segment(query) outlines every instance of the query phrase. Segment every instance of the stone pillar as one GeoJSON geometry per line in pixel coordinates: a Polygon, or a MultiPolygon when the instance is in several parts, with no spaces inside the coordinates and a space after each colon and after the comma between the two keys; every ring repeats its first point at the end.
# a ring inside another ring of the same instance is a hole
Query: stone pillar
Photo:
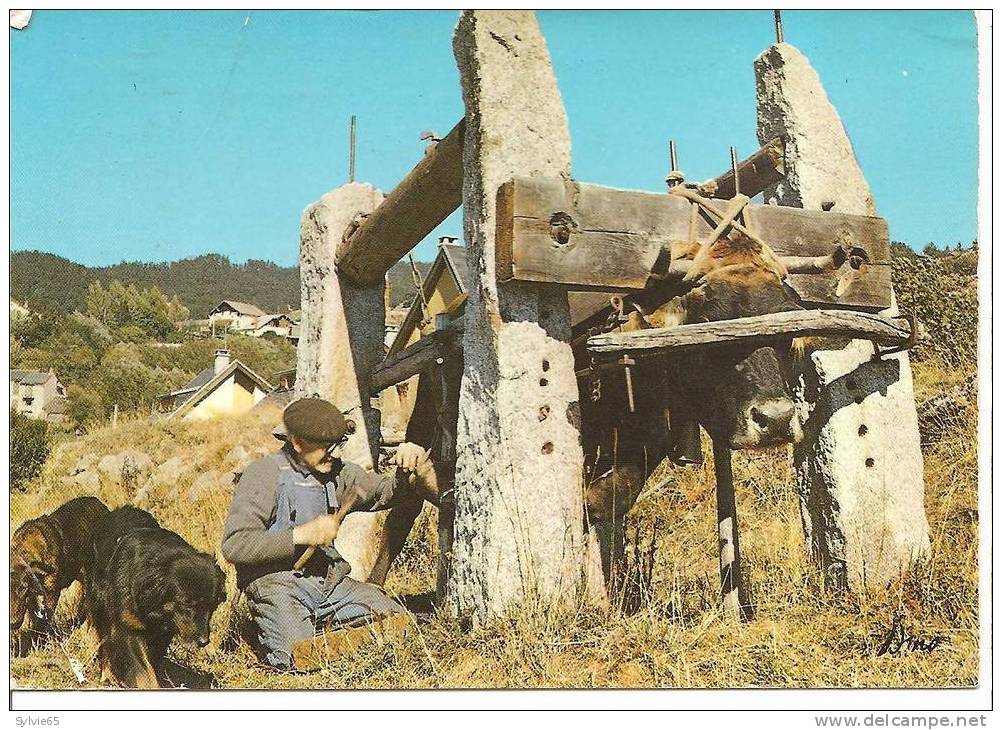
{"type": "MultiPolygon", "coordinates": [[[[843,349],[814,352],[802,371],[797,394],[799,411],[805,422],[804,441],[793,449],[803,522],[809,547],[826,572],[831,585],[858,590],[883,588],[914,560],[929,551],[928,524],[924,508],[923,465],[908,353],[872,360],[873,346],[867,341],[852,341],[843,349]]],[[[817,75],[802,52],[782,42],[764,51],[754,62],[757,90],[758,139],[763,143],[778,135],[786,140],[786,178],[764,194],[767,203],[861,215],[877,215],[871,193],[855,157],[848,136],[817,75]]],[[[884,314],[897,314],[896,305],[884,314]]]]}
{"type": "MultiPolygon", "coordinates": [[[[349,183],[328,193],[305,210],[302,217],[300,257],[302,318],[297,367],[296,397],[319,396],[332,402],[357,424],[357,430],[349,439],[345,449],[345,459],[372,470],[377,459],[380,436],[380,412],[370,405],[367,381],[372,370],[383,358],[384,321],[383,284],[359,288],[337,274],[335,252],[345,230],[358,215],[370,213],[383,201],[383,194],[369,184],[349,183]]],[[[369,581],[377,558],[386,512],[375,513],[355,513],[345,519],[336,543],[337,548],[352,566],[352,577],[369,581]]]]}
{"type": "Polygon", "coordinates": [[[532,11],[465,11],[453,37],[466,111],[464,155],[464,229],[472,280],[465,312],[464,361],[458,420],[454,558],[448,593],[452,611],[477,618],[499,614],[512,604],[524,601],[566,606],[578,599],[586,567],[578,397],[571,347],[567,295],[557,290],[519,284],[498,286],[495,271],[496,190],[515,175],[570,175],[570,142],[567,121],[544,40],[532,11]]]}

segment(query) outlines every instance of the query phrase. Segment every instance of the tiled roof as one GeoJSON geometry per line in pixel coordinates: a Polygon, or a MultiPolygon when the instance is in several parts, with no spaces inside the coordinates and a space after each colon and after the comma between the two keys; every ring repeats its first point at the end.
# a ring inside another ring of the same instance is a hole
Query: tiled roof
{"type": "Polygon", "coordinates": [[[211,311],[215,312],[225,305],[242,315],[247,315],[257,317],[267,314],[262,310],[253,304],[232,300],[224,300],[211,311]]]}
{"type": "Polygon", "coordinates": [[[25,385],[41,385],[47,382],[54,375],[49,371],[26,370],[10,370],[10,380],[25,385]]]}
{"type": "Polygon", "coordinates": [[[213,378],[215,373],[214,366],[210,366],[197,374],[195,377],[175,392],[177,393],[196,390],[209,382],[213,378]]]}

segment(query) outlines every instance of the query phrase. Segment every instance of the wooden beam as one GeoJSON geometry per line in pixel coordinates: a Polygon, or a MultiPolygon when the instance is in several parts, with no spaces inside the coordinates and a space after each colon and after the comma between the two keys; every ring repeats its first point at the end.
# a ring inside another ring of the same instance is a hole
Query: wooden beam
{"type": "Polygon", "coordinates": [[[369,382],[369,393],[373,397],[386,388],[404,381],[424,371],[442,359],[456,354],[460,348],[451,330],[442,330],[425,336],[397,353],[389,357],[372,370],[369,382]]]}
{"type": "MultiPolygon", "coordinates": [[[[742,194],[752,197],[785,178],[785,169],[784,162],[785,148],[782,138],[776,136],[749,157],[738,163],[739,186],[742,194]]],[[[703,183],[699,187],[700,191],[709,197],[720,198],[732,198],[735,194],[734,175],[731,169],[717,177],[703,183]]]]}
{"type": "Polygon", "coordinates": [[[437,143],[372,213],[362,219],[357,226],[349,229],[337,247],[336,258],[338,269],[358,284],[371,285],[380,281],[385,273],[459,206],[462,200],[463,167],[462,156],[465,119],[461,119],[447,136],[437,143]]]}
{"type": "Polygon", "coordinates": [[[754,342],[780,336],[793,336],[849,337],[855,339],[867,339],[886,345],[904,345],[911,337],[910,325],[905,321],[870,313],[845,310],[818,310],[797,310],[726,320],[628,332],[612,332],[593,336],[588,339],[588,350],[595,353],[648,352],[663,350],[678,351],[711,344],[754,342]]]}
{"type": "MultiPolygon", "coordinates": [[[[560,284],[576,290],[628,291],[644,289],[681,272],[680,261],[670,261],[670,243],[690,240],[690,202],[676,195],[614,189],[551,177],[518,177],[500,186],[497,193],[496,256],[498,279],[560,284]]],[[[891,305],[890,250],[887,222],[880,218],[766,205],[748,205],[743,209],[748,230],[765,241],[780,256],[812,257],[829,256],[837,246],[863,249],[869,262],[856,272],[847,264],[834,271],[815,271],[791,275],[787,282],[808,305],[834,305],[879,310],[891,305]]],[[[700,215],[695,222],[695,234],[698,240],[708,240],[716,223],[700,215]]]]}

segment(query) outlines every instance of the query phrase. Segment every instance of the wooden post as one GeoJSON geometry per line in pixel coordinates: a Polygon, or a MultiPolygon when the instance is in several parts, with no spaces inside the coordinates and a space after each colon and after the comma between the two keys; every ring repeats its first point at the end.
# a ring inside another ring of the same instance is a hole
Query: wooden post
{"type": "MultiPolygon", "coordinates": [[[[345,447],[345,459],[371,470],[377,464],[380,433],[380,413],[370,405],[369,374],[382,360],[385,327],[382,276],[374,285],[357,286],[338,272],[334,260],[334,252],[345,231],[358,216],[371,212],[383,199],[382,193],[368,184],[348,183],[325,195],[305,210],[302,218],[300,258],[302,318],[297,367],[296,396],[319,396],[331,401],[359,426],[345,447]]],[[[376,564],[386,513],[353,513],[344,522],[337,540],[337,548],[352,566],[352,577],[368,581],[376,564]]]]}
{"type": "Polygon", "coordinates": [[[733,619],[744,620],[750,619],[750,609],[747,604],[741,569],[739,534],[730,449],[725,440],[713,438],[713,450],[716,487],[719,557],[722,604],[724,612],[733,619]]]}
{"type": "Polygon", "coordinates": [[[465,311],[464,370],[459,401],[453,566],[447,595],[452,611],[479,619],[498,614],[525,600],[543,608],[572,607],[579,599],[586,571],[582,485],[583,457],[577,423],[579,414],[566,293],[532,284],[498,284],[496,273],[497,188],[516,175],[566,175],[570,174],[570,142],[567,121],[544,40],[533,12],[522,11],[464,11],[457,26],[454,43],[466,110],[463,199],[465,235],[472,279],[465,311]]]}
{"type": "MultiPolygon", "coordinates": [[[[793,449],[802,517],[809,549],[819,560],[832,586],[879,590],[893,580],[917,558],[929,551],[929,529],[924,507],[923,466],[908,354],[903,352],[874,362],[870,342],[855,340],[842,349],[815,352],[805,361],[796,393],[805,439],[793,449]]],[[[766,201],[811,210],[875,216],[874,202],[843,125],[808,60],[794,46],[781,42],[765,50],[755,62],[758,111],[758,136],[760,142],[779,136],[786,140],[784,180],[765,192],[766,201]]],[[[897,315],[893,301],[884,314],[897,315]]],[[[757,225],[768,207],[755,214],[757,225]]]]}
{"type": "Polygon", "coordinates": [[[111,418],[111,427],[113,431],[117,428],[119,408],[117,402],[113,407],[113,412],[111,418]]]}

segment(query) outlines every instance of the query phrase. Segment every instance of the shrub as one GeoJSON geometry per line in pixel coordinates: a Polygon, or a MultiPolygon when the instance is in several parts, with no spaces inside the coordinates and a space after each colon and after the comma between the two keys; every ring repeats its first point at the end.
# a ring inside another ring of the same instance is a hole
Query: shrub
{"type": "Polygon", "coordinates": [[[900,311],[914,313],[926,328],[930,338],[915,348],[914,355],[917,360],[937,358],[947,367],[975,367],[977,362],[978,306],[976,278],[971,272],[976,272],[976,251],[967,251],[960,257],[894,257],[892,261],[894,286],[900,311]]]}
{"type": "Polygon", "coordinates": [[[47,424],[44,420],[32,419],[11,409],[10,414],[10,432],[9,436],[10,456],[10,490],[21,490],[31,480],[38,476],[51,450],[51,441],[47,424]]]}

